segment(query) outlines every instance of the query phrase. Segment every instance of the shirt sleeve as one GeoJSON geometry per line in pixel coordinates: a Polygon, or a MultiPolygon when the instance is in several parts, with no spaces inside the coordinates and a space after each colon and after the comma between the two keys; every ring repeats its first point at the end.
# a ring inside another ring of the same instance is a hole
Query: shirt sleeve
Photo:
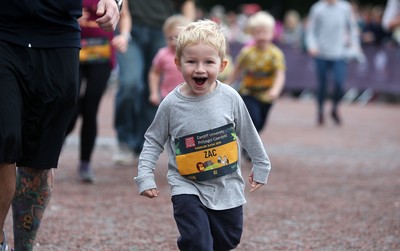
{"type": "Polygon", "coordinates": [[[309,14],[308,23],[306,29],[306,34],[305,38],[306,42],[306,47],[309,49],[315,49],[317,48],[316,33],[315,35],[316,23],[317,15],[316,14],[315,7],[312,7],[309,14]]]}
{"type": "Polygon", "coordinates": [[[385,29],[386,30],[390,31],[390,23],[393,18],[395,18],[396,15],[400,15],[400,2],[397,0],[388,0],[386,5],[382,19],[382,25],[385,29]]]}
{"type": "Polygon", "coordinates": [[[156,70],[160,71],[161,68],[162,70],[162,60],[164,53],[163,54],[163,49],[161,48],[156,54],[153,59],[152,61],[152,65],[156,70]]]}
{"type": "Polygon", "coordinates": [[[254,126],[245,104],[244,103],[240,96],[237,100],[236,121],[235,120],[236,131],[240,141],[241,146],[247,151],[252,160],[253,168],[253,180],[259,183],[266,184],[269,174],[271,167],[270,161],[265,149],[264,145],[255,127],[254,126]]]}
{"type": "Polygon", "coordinates": [[[160,105],[158,109],[154,119],[152,123],[148,129],[145,134],[145,142],[143,148],[139,158],[138,169],[138,175],[134,179],[137,185],[139,190],[139,194],[146,190],[156,188],[154,173],[158,159],[161,154],[164,150],[164,146],[168,139],[168,130],[169,126],[168,115],[168,108],[166,100],[163,100],[160,105]]]}
{"type": "Polygon", "coordinates": [[[277,48],[275,52],[274,67],[275,65],[276,70],[281,70],[285,71],[286,69],[286,64],[284,55],[282,51],[278,48],[277,48]]]}

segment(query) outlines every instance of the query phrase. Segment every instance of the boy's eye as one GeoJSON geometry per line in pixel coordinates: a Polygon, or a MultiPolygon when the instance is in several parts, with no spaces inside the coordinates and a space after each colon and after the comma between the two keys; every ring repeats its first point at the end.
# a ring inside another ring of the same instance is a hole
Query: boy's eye
{"type": "Polygon", "coordinates": [[[194,60],[189,60],[188,59],[187,63],[193,64],[197,62],[194,60]]]}
{"type": "Polygon", "coordinates": [[[173,41],[177,40],[177,36],[168,36],[167,39],[169,41],[173,41]]]}
{"type": "Polygon", "coordinates": [[[207,64],[213,64],[215,62],[211,60],[207,60],[206,63],[207,64]]]}

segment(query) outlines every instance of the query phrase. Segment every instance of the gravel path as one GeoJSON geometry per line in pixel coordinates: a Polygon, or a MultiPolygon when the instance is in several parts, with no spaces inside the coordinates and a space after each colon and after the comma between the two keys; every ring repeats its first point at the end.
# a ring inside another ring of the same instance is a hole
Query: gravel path
{"type": "MultiPolygon", "coordinates": [[[[363,106],[355,104],[343,104],[342,111],[344,126],[337,127],[330,123],[321,128],[316,127],[314,117],[315,109],[313,101],[305,101],[284,97],[273,108],[268,129],[262,133],[273,167],[268,185],[253,194],[247,193],[248,202],[245,206],[245,227],[242,241],[237,250],[241,251],[288,250],[380,250],[400,250],[400,106],[378,103],[363,106]]],[[[81,184],[77,178],[77,133],[69,137],[60,159],[60,167],[56,171],[55,190],[37,239],[37,251],[77,250],[162,251],[177,250],[175,242],[178,234],[173,218],[168,185],[166,181],[166,155],[162,154],[156,175],[161,193],[159,198],[151,200],[140,196],[132,179],[137,171],[136,167],[115,166],[110,159],[115,148],[114,132],[112,128],[113,90],[109,90],[103,100],[99,120],[101,124],[97,144],[93,159],[97,179],[93,185],[81,184]]],[[[5,228],[12,244],[11,216],[9,212],[5,228]]],[[[250,164],[243,161],[242,168],[244,175],[248,176],[250,164]]]]}

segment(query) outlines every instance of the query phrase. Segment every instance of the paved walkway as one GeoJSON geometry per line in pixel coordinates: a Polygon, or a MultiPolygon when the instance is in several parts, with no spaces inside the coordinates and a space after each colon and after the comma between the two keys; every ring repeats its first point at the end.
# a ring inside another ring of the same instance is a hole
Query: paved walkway
{"type": "MultiPolygon", "coordinates": [[[[400,250],[400,105],[374,103],[366,105],[346,104],[342,105],[343,126],[337,128],[330,120],[325,127],[315,127],[315,103],[310,100],[298,100],[283,96],[273,109],[267,130],[261,133],[273,166],[268,185],[253,194],[247,193],[248,202],[245,206],[245,226],[242,242],[236,250],[400,250]]],[[[37,251],[75,250],[162,251],[177,250],[175,245],[178,234],[173,218],[168,186],[166,182],[166,157],[162,155],[156,175],[161,193],[159,198],[152,200],[138,196],[136,187],[132,179],[136,172],[136,167],[117,166],[112,163],[111,157],[116,145],[112,123],[114,90],[112,89],[104,96],[99,117],[100,126],[97,147],[92,158],[97,178],[93,185],[81,184],[77,178],[78,139],[76,133],[70,136],[60,158],[60,167],[56,171],[56,179],[53,197],[45,216],[41,230],[37,238],[37,251]]],[[[9,214],[5,228],[12,241],[11,218],[9,214]]],[[[244,161],[242,167],[244,175],[248,176],[250,164],[244,161]]]]}

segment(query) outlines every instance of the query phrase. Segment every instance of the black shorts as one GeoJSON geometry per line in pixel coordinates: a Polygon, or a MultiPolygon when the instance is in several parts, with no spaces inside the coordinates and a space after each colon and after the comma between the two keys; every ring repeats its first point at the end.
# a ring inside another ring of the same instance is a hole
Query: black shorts
{"type": "Polygon", "coordinates": [[[0,163],[15,163],[19,166],[41,169],[56,168],[63,143],[66,129],[73,114],[77,98],[79,86],[79,48],[63,48],[41,49],[23,47],[0,41],[0,163]]]}

